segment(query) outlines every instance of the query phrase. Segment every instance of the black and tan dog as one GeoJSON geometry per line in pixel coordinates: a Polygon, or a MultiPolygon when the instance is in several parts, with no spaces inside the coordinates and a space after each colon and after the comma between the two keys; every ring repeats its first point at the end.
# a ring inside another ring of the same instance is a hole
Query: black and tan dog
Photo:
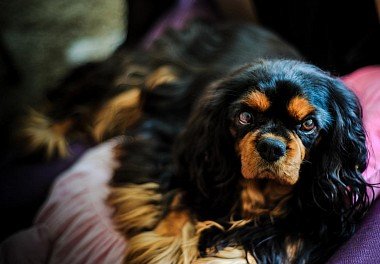
{"type": "MultiPolygon", "coordinates": [[[[115,225],[129,240],[125,259],[127,263],[314,263],[325,261],[334,250],[354,233],[356,226],[368,208],[371,201],[366,193],[368,185],[360,175],[366,167],[367,154],[360,106],[356,97],[340,81],[314,66],[301,62],[298,53],[271,33],[251,25],[193,23],[181,31],[171,31],[159,39],[147,53],[137,52],[125,59],[120,55],[118,65],[106,62],[100,66],[101,71],[77,79],[81,86],[61,91],[65,99],[59,102],[52,102],[45,114],[50,117],[49,132],[64,132],[88,126],[80,131],[99,140],[122,132],[127,135],[124,143],[115,150],[121,163],[111,182],[113,190],[108,202],[115,208],[115,225]]],[[[49,152],[64,152],[59,145],[53,142],[49,152]]],[[[27,135],[37,142],[35,130],[36,126],[27,135]]]]}

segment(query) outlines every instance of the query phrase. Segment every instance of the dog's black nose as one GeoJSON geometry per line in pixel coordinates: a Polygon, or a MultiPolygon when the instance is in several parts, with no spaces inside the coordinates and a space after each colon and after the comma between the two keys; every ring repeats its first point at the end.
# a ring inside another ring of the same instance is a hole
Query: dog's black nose
{"type": "Polygon", "coordinates": [[[280,158],[285,155],[286,151],[286,144],[281,141],[276,139],[270,138],[265,138],[260,140],[257,144],[257,149],[259,153],[262,158],[269,162],[274,162],[278,160],[280,158]]]}

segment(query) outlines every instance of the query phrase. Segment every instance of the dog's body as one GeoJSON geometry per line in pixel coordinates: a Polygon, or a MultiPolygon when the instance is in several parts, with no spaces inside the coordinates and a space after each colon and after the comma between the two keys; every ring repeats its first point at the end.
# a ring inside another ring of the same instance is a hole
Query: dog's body
{"type": "MultiPolygon", "coordinates": [[[[361,111],[356,97],[344,87],[341,82],[311,65],[301,62],[297,52],[275,36],[254,26],[233,24],[212,26],[197,22],[184,30],[168,32],[142,57],[134,56],[128,65],[143,70],[137,77],[143,80],[133,84],[130,73],[126,78],[112,78],[128,84],[124,91],[105,89],[110,95],[95,118],[104,126],[127,128],[125,143],[115,149],[122,166],[115,172],[112,183],[113,189],[109,201],[115,208],[115,225],[130,239],[126,263],[215,263],[314,263],[326,260],[333,250],[352,235],[358,222],[369,206],[366,183],[360,174],[366,167],[365,136],[361,120],[361,111]],[[131,107],[138,110],[128,125],[113,124],[124,118],[110,118],[109,107],[113,105],[119,114],[131,107]],[[140,102],[129,104],[123,103],[133,89],[139,90],[140,102]],[[120,104],[124,111],[118,111],[120,104]]],[[[108,130],[95,125],[94,134],[102,138],[108,130]]]]}

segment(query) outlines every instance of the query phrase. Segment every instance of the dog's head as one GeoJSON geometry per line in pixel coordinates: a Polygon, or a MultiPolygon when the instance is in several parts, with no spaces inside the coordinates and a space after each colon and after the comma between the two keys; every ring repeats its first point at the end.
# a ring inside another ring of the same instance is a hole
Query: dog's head
{"type": "Polygon", "coordinates": [[[232,204],[238,183],[242,181],[249,182],[267,181],[279,186],[290,186],[293,192],[298,192],[299,199],[309,200],[326,210],[347,209],[366,200],[366,184],[360,173],[366,168],[367,153],[365,145],[365,134],[361,119],[361,109],[357,98],[337,79],[332,77],[316,67],[302,62],[283,60],[268,60],[245,66],[228,77],[210,86],[194,111],[182,136],[178,142],[179,174],[188,178],[196,190],[212,203],[212,208],[226,208],[228,204],[232,204]]]}

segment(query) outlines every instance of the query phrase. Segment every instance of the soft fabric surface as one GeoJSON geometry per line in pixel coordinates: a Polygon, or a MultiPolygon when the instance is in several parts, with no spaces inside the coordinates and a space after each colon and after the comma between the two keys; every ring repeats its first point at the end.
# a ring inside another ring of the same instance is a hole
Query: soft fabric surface
{"type": "Polygon", "coordinates": [[[105,205],[105,201],[109,191],[107,185],[117,164],[114,160],[112,149],[118,141],[117,139],[102,144],[90,150],[71,168],[60,176],[52,188],[50,197],[41,209],[32,228],[14,235],[2,243],[0,257],[0,263],[58,263],[62,264],[85,263],[121,263],[126,244],[120,234],[114,230],[111,220],[111,209],[105,205]]]}
{"type": "Polygon", "coordinates": [[[4,163],[0,165],[0,211],[3,212],[1,220],[2,224],[0,228],[0,241],[19,230],[29,227],[32,223],[39,209],[42,205],[49,193],[53,181],[64,171],[74,164],[78,159],[91,145],[77,142],[72,144],[69,149],[71,155],[63,159],[56,159],[48,162],[20,160],[16,154],[10,156],[4,163]],[[20,212],[23,212],[23,218],[19,217],[20,212]]]}
{"type": "Polygon", "coordinates": [[[358,229],[357,233],[331,257],[327,264],[354,264],[377,263],[380,259],[380,234],[379,230],[380,222],[380,199],[377,199],[376,202],[371,209],[358,229]]]}

